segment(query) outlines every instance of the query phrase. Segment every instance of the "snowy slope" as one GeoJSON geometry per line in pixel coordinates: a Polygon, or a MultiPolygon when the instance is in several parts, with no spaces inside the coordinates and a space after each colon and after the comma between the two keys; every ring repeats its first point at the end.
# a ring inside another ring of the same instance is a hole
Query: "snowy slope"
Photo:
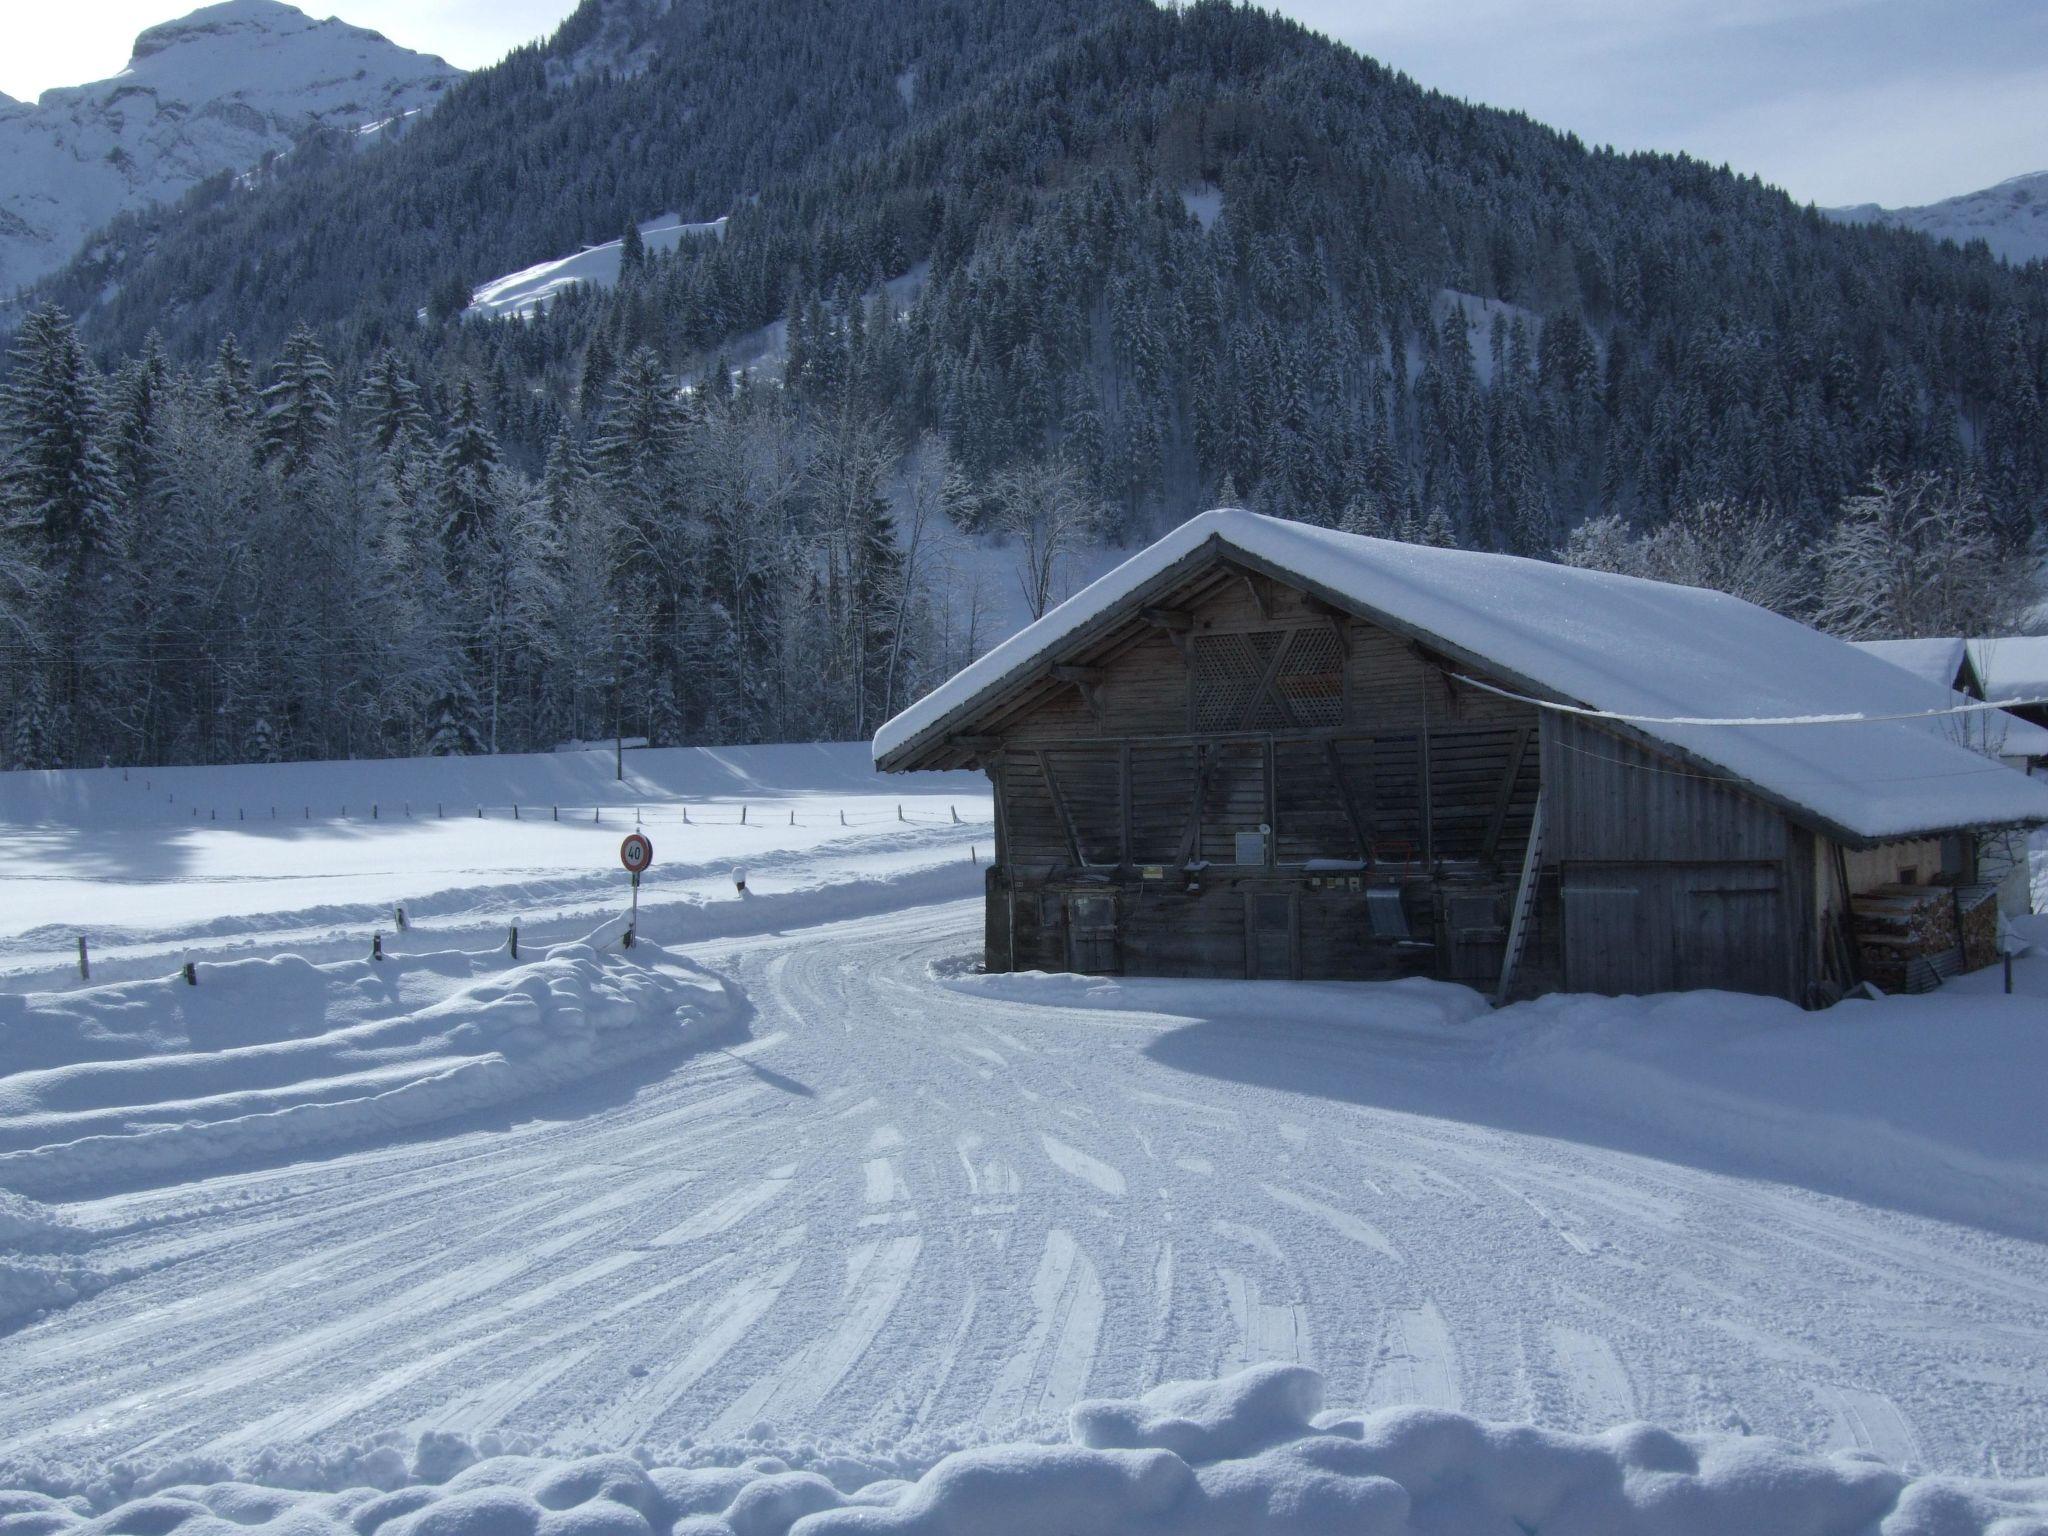
{"type": "MultiPolygon", "coordinates": [[[[502,318],[526,315],[543,308],[562,290],[581,283],[606,288],[616,285],[621,267],[623,239],[588,247],[572,255],[544,262],[489,281],[476,289],[467,314],[481,318],[502,318]]],[[[688,238],[722,237],[727,220],[723,217],[709,222],[691,223],[682,221],[679,215],[666,214],[638,226],[646,249],[651,254],[670,252],[688,238]]]]}
{"type": "Polygon", "coordinates": [[[0,295],[54,270],[79,250],[89,234],[123,211],[176,197],[209,175],[254,167],[267,155],[286,150],[310,124],[350,129],[385,122],[429,105],[462,73],[438,58],[401,49],[378,34],[335,19],[317,20],[278,0],[225,0],[139,34],[128,67],[109,80],[46,91],[34,107],[0,99],[0,295]]]}
{"type": "Polygon", "coordinates": [[[1993,254],[2013,264],[2048,258],[2048,170],[2010,178],[1989,188],[1922,206],[1887,209],[1871,203],[1821,210],[1828,218],[1845,223],[1868,223],[1918,231],[1936,239],[1963,243],[1979,238],[1986,242],[1993,254]]]}

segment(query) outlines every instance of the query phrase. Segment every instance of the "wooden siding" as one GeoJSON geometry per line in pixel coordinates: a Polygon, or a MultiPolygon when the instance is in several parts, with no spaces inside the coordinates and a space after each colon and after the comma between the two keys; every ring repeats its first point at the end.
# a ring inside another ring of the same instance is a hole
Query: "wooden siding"
{"type": "Polygon", "coordinates": [[[1709,987],[1774,994],[1803,1002],[1820,971],[1811,842],[1777,810],[1738,787],[1643,747],[1597,724],[1553,714],[1541,723],[1546,805],[1546,859],[1559,870],[1563,983],[1568,989],[1621,994],[1709,987]]]}
{"type": "Polygon", "coordinates": [[[1565,986],[1572,991],[1647,993],[1707,987],[1781,995],[1791,992],[1799,933],[1783,861],[1683,864],[1575,864],[1565,868],[1562,885],[1566,942],[1565,986]]]}
{"type": "Polygon", "coordinates": [[[1556,788],[1546,808],[1546,845],[1552,861],[1655,862],[1782,860],[1788,851],[1787,824],[1781,812],[1730,784],[1719,782],[1666,757],[1654,754],[1593,723],[1552,713],[1542,723],[1543,782],[1556,788]]]}
{"type": "Polygon", "coordinates": [[[1459,679],[1457,666],[1368,621],[1334,615],[1303,594],[1220,567],[1191,580],[1174,606],[1109,634],[1093,652],[991,711],[972,742],[997,784],[999,867],[988,876],[988,956],[991,967],[1098,970],[1136,975],[1382,978],[1422,972],[1490,986],[1499,972],[1506,919],[1540,791],[1546,806],[1546,846],[1519,992],[1561,985],[1611,993],[1713,985],[1806,999],[1823,955],[1814,839],[1758,798],[1593,723],[1547,713],[1459,679]],[[1368,888],[1398,888],[1410,944],[1373,923],[1368,888]]]}

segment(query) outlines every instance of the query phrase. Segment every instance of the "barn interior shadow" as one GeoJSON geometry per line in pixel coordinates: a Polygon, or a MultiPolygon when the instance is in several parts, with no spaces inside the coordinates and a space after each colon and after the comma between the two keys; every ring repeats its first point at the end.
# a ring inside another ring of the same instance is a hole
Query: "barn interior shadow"
{"type": "Polygon", "coordinates": [[[2048,1242],[2048,1211],[2032,1211],[2022,1199],[1995,1213],[1961,1208],[1937,1188],[1912,1187],[1907,1180],[1861,1182],[1774,1159],[1768,1151],[1688,1136],[1681,1118],[1666,1126],[1630,1123],[1596,1109],[1559,1100],[1535,1083],[1518,1088],[1488,1066],[1493,1040],[1446,1031],[1435,1034],[1292,1024],[1239,1016],[1196,1020],[1157,1036],[1142,1049],[1160,1065],[1199,1076],[1382,1110],[1616,1151],[1721,1176],[1762,1181],[2035,1243],[2048,1242]]]}

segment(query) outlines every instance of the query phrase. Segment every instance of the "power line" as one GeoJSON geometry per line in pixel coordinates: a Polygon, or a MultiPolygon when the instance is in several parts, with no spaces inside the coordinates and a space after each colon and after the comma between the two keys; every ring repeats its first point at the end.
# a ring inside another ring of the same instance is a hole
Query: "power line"
{"type": "Polygon", "coordinates": [[[1451,674],[1456,681],[1526,705],[1578,717],[1647,725],[1721,727],[1773,727],[1896,722],[2005,711],[2019,707],[2048,705],[2048,697],[1966,702],[1946,708],[1887,714],[1853,712],[1819,715],[1756,717],[1669,716],[1596,709],[1532,697],[1462,674],[1451,674]]]}

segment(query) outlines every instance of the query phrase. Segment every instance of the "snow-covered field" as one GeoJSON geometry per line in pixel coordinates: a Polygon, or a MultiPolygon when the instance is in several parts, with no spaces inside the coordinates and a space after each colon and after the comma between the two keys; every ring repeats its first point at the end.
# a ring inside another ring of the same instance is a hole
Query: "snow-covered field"
{"type": "Polygon", "coordinates": [[[1716,993],[1635,1002],[1556,998],[1495,1013],[1453,986],[1114,981],[975,975],[989,799],[978,780],[873,779],[860,746],[629,754],[623,787],[608,756],[8,777],[0,790],[0,1185],[0,1335],[0,1489],[0,1531],[99,1530],[897,1532],[2043,1532],[2048,1423],[2047,959],[2023,958],[2013,1000],[1980,975],[1932,998],[1848,1004],[1824,1016],[1716,993]],[[658,851],[630,952],[616,850],[636,807],[658,851]],[[1212,1380],[1276,1361],[1287,1369],[1138,1401],[1164,1381],[1212,1380]],[[76,977],[79,930],[92,937],[94,981],[76,977]]]}

